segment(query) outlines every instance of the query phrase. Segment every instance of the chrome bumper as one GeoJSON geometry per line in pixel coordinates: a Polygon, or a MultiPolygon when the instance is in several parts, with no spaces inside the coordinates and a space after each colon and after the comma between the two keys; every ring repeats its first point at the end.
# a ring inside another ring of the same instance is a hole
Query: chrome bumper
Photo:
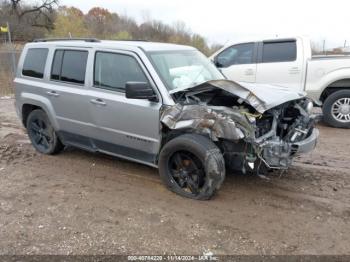
{"type": "Polygon", "coordinates": [[[316,128],[314,128],[312,134],[308,137],[302,141],[295,143],[292,144],[293,148],[296,148],[296,153],[298,154],[302,154],[310,152],[316,147],[317,142],[319,135],[319,130],[316,128]]]}

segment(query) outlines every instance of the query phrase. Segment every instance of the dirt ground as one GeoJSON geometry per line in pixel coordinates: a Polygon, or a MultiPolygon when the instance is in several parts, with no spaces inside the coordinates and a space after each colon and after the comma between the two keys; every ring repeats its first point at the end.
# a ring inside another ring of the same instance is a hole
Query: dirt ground
{"type": "Polygon", "coordinates": [[[350,141],[349,130],[335,129],[320,125],[321,136],[317,149],[311,154],[296,160],[292,168],[285,174],[273,173],[268,180],[251,175],[240,175],[228,174],[223,187],[211,201],[196,201],[183,198],[168,191],[162,184],[155,169],[104,155],[93,154],[70,148],[56,156],[45,156],[35,152],[16,116],[12,99],[0,99],[0,254],[201,254],[211,252],[216,255],[223,254],[350,254],[350,141]]]}

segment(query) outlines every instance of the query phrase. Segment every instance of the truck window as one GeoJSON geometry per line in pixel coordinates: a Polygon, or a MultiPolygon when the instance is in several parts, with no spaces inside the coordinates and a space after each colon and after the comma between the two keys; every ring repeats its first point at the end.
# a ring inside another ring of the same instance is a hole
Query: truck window
{"type": "Polygon", "coordinates": [[[283,42],[264,42],[263,44],[262,57],[262,61],[263,63],[276,62],[282,62],[295,61],[296,59],[296,41],[285,41],[283,42]]]}
{"type": "Polygon", "coordinates": [[[217,56],[217,62],[223,66],[221,67],[226,67],[237,64],[249,64],[253,63],[254,45],[254,43],[247,43],[243,44],[240,44],[232,46],[226,49],[217,56]]]}
{"type": "Polygon", "coordinates": [[[28,49],[23,66],[22,73],[24,76],[28,76],[38,78],[43,78],[44,74],[45,66],[48,53],[48,49],[44,48],[30,48],[32,49],[28,49]]]}
{"type": "Polygon", "coordinates": [[[96,52],[95,58],[94,69],[94,87],[120,91],[124,92],[125,88],[125,84],[130,81],[135,82],[149,82],[142,70],[136,59],[131,56],[122,54],[111,53],[105,52],[96,52]]]}
{"type": "Polygon", "coordinates": [[[84,84],[85,80],[85,76],[86,68],[88,53],[87,51],[73,50],[56,50],[53,61],[52,66],[51,75],[51,79],[54,80],[79,84],[84,84]]]}

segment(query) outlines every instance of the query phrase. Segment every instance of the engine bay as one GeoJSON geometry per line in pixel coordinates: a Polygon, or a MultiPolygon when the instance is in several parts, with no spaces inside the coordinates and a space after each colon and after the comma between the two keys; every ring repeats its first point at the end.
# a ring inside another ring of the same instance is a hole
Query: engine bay
{"type": "Polygon", "coordinates": [[[262,165],[269,169],[286,169],[291,165],[292,159],[298,152],[298,143],[310,137],[314,130],[315,119],[312,115],[312,102],[305,97],[288,101],[264,111],[260,112],[245,99],[222,89],[210,86],[205,86],[192,90],[186,90],[173,94],[176,105],[165,109],[162,116],[161,120],[168,128],[207,135],[221,148],[227,163],[231,163],[231,168],[242,171],[259,171],[262,165]]]}

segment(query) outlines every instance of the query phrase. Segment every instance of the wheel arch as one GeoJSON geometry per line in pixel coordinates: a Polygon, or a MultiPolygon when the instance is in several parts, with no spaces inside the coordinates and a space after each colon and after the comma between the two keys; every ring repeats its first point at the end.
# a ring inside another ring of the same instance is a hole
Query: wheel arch
{"type": "MultiPolygon", "coordinates": [[[[189,129],[171,129],[162,123],[161,126],[162,133],[161,140],[161,144],[159,152],[160,154],[160,152],[164,146],[166,144],[172,140],[182,135],[189,134],[194,134],[202,136],[212,140],[209,135],[210,134],[198,133],[194,132],[193,129],[187,128],[189,129]]],[[[215,143],[216,144],[214,140],[213,143],[215,143]]]]}
{"type": "Polygon", "coordinates": [[[21,105],[20,110],[22,122],[25,127],[26,125],[27,119],[30,113],[31,112],[36,109],[40,109],[44,111],[47,115],[52,125],[55,130],[59,130],[58,122],[55,118],[55,113],[51,103],[47,98],[42,96],[30,93],[22,93],[21,96],[21,105]]]}
{"type": "Polygon", "coordinates": [[[331,83],[327,84],[325,88],[323,90],[320,96],[320,100],[323,104],[327,97],[328,97],[335,92],[340,90],[344,90],[349,89],[350,91],[350,77],[346,78],[342,78],[337,80],[333,80],[331,83]]]}
{"type": "Polygon", "coordinates": [[[41,110],[43,109],[39,106],[27,103],[25,104],[24,105],[23,103],[21,112],[22,116],[22,123],[24,127],[27,127],[27,121],[29,114],[33,111],[37,109],[41,109],[41,110]]]}

